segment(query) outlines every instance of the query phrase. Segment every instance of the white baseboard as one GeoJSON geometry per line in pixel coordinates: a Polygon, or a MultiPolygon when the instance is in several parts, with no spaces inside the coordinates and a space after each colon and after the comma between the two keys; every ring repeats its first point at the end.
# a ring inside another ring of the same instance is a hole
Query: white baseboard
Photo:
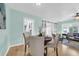
{"type": "Polygon", "coordinates": [[[24,43],[21,43],[17,44],[9,45],[8,48],[5,53],[4,56],[6,56],[10,48],[13,47],[21,45],[25,44],[24,43]]]}
{"type": "Polygon", "coordinates": [[[8,47],[4,55],[5,56],[6,56],[10,48],[8,47]]]}
{"type": "Polygon", "coordinates": [[[25,43],[19,43],[17,44],[9,45],[10,48],[16,46],[23,45],[25,43]]]}

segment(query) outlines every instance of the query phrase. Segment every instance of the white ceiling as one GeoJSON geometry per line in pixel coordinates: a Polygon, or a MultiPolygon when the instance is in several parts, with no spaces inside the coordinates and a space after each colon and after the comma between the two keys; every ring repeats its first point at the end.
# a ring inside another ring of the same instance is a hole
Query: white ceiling
{"type": "Polygon", "coordinates": [[[23,12],[37,16],[39,16],[45,18],[49,18],[47,19],[54,21],[52,22],[57,22],[66,20],[70,20],[67,18],[71,18],[72,15],[77,12],[79,8],[79,4],[77,3],[43,3],[39,6],[35,6],[37,5],[34,3],[9,3],[5,4],[12,8],[23,12]]]}

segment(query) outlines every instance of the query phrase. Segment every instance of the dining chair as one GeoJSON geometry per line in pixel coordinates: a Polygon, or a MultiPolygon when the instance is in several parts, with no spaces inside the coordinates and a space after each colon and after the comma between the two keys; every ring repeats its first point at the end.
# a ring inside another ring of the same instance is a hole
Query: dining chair
{"type": "Polygon", "coordinates": [[[58,39],[58,35],[54,36],[56,35],[53,36],[51,41],[47,43],[46,47],[49,48],[53,48],[54,50],[54,55],[55,53],[57,57],[58,55],[58,44],[59,40],[58,39]]]}
{"type": "Polygon", "coordinates": [[[29,41],[31,53],[32,56],[44,56],[44,37],[34,36],[30,36],[29,39],[30,43],[29,41]]]}
{"type": "Polygon", "coordinates": [[[30,35],[25,32],[24,34],[23,32],[24,44],[24,56],[29,55],[29,51],[28,53],[29,49],[28,51],[29,45],[29,40],[28,42],[29,38],[30,35]]]}
{"type": "Polygon", "coordinates": [[[52,39],[52,38],[47,36],[45,37],[44,38],[44,56],[47,56],[48,52],[47,54],[47,49],[48,41],[49,43],[52,39]]]}

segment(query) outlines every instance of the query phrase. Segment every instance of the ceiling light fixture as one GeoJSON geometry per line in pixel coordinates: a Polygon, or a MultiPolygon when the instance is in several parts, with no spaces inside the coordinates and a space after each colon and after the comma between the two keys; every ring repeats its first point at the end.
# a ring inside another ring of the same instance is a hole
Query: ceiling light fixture
{"type": "Polygon", "coordinates": [[[76,13],[75,18],[77,20],[79,20],[79,13],[76,13]]]}
{"type": "Polygon", "coordinates": [[[42,4],[40,3],[36,3],[36,6],[40,6],[42,4]]]}

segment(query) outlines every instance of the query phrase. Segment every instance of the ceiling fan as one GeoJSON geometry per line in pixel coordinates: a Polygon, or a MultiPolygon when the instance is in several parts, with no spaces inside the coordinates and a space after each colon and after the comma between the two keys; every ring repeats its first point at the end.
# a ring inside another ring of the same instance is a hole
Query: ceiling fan
{"type": "Polygon", "coordinates": [[[71,17],[75,20],[79,20],[79,8],[74,8],[73,13],[73,17],[71,17]]]}
{"type": "Polygon", "coordinates": [[[75,17],[75,20],[79,20],[79,13],[78,11],[74,17],[75,17]]]}

